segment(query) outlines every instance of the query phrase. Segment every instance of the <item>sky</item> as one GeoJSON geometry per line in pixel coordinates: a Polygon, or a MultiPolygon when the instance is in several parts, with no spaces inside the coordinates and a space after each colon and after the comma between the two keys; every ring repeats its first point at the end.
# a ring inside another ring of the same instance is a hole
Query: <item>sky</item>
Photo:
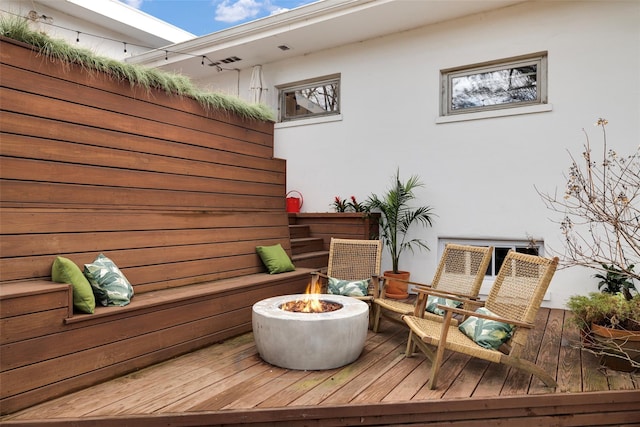
{"type": "Polygon", "coordinates": [[[172,24],[197,36],[205,35],[250,21],[301,6],[317,0],[120,0],[123,2],[155,17],[172,24]]]}

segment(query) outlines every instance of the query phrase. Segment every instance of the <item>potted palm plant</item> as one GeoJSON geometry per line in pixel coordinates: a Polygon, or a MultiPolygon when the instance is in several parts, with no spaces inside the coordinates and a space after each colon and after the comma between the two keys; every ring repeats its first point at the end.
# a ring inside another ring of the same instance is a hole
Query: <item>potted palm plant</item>
{"type": "MultiPolygon", "coordinates": [[[[379,220],[381,235],[384,244],[390,253],[392,264],[392,270],[382,273],[388,277],[394,277],[408,280],[411,273],[399,269],[400,258],[403,252],[408,249],[413,252],[416,248],[430,250],[423,240],[416,238],[411,239],[406,236],[413,225],[432,226],[432,208],[428,206],[413,207],[411,202],[415,200],[414,189],[424,186],[417,175],[413,175],[405,182],[400,181],[399,168],[393,178],[392,186],[381,196],[372,193],[365,204],[370,211],[379,211],[381,215],[379,220]]],[[[387,285],[385,293],[387,297],[400,299],[408,297],[406,282],[387,281],[387,285]]]]}

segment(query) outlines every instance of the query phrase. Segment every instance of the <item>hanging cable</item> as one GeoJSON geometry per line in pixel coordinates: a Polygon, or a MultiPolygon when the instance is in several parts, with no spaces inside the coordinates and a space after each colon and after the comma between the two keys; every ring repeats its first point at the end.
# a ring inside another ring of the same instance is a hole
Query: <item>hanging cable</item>
{"type": "MultiPolygon", "coordinates": [[[[215,62],[205,55],[192,54],[168,49],[152,47],[124,41],[90,33],[82,32],[85,36],[94,37],[100,39],[123,44],[124,53],[127,53],[127,45],[133,46],[148,50],[148,53],[156,52],[164,50],[165,54],[165,61],[168,61],[168,55],[170,53],[176,56],[181,55],[192,57],[201,57],[201,65],[204,66],[205,59],[207,60],[209,66],[215,66],[218,72],[225,71],[232,71],[237,69],[225,68],[218,66],[219,62],[215,62]]],[[[35,11],[30,11],[27,17],[22,16],[12,12],[0,8],[0,12],[33,21],[37,20],[46,25],[67,31],[76,33],[76,42],[80,43],[80,37],[81,31],[58,25],[52,23],[55,18],[43,14],[39,14],[35,11]]]]}

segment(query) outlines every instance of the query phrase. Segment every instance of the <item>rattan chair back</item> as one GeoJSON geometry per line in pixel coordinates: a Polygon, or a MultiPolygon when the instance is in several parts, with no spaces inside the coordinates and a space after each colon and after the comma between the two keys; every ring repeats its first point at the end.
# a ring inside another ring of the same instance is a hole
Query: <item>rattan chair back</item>
{"type": "Polygon", "coordinates": [[[474,298],[478,295],[490,261],[492,252],[492,247],[487,247],[453,244],[447,244],[445,248],[432,282],[431,287],[436,290],[462,296],[474,298]]]}
{"type": "MultiPolygon", "coordinates": [[[[484,305],[489,310],[496,315],[508,319],[518,322],[532,324],[540,307],[551,280],[556,270],[557,260],[531,255],[510,251],[505,258],[484,305]]],[[[518,353],[526,343],[526,336],[529,331],[523,328],[516,328],[516,331],[508,343],[515,347],[518,353]]]]}
{"type": "Polygon", "coordinates": [[[330,245],[327,275],[342,280],[361,280],[380,275],[382,245],[380,240],[367,240],[347,239],[331,238],[330,245]]]}

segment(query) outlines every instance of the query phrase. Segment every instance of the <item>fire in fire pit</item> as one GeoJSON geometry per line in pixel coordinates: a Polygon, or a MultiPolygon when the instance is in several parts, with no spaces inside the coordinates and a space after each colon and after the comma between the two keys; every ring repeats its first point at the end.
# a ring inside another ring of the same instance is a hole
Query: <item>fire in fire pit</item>
{"type": "Polygon", "coordinates": [[[325,300],[319,298],[320,292],[320,287],[317,285],[313,287],[310,283],[307,287],[304,297],[297,300],[287,302],[281,305],[280,309],[287,311],[303,313],[323,313],[335,311],[341,309],[343,305],[336,302],[325,300]]]}

